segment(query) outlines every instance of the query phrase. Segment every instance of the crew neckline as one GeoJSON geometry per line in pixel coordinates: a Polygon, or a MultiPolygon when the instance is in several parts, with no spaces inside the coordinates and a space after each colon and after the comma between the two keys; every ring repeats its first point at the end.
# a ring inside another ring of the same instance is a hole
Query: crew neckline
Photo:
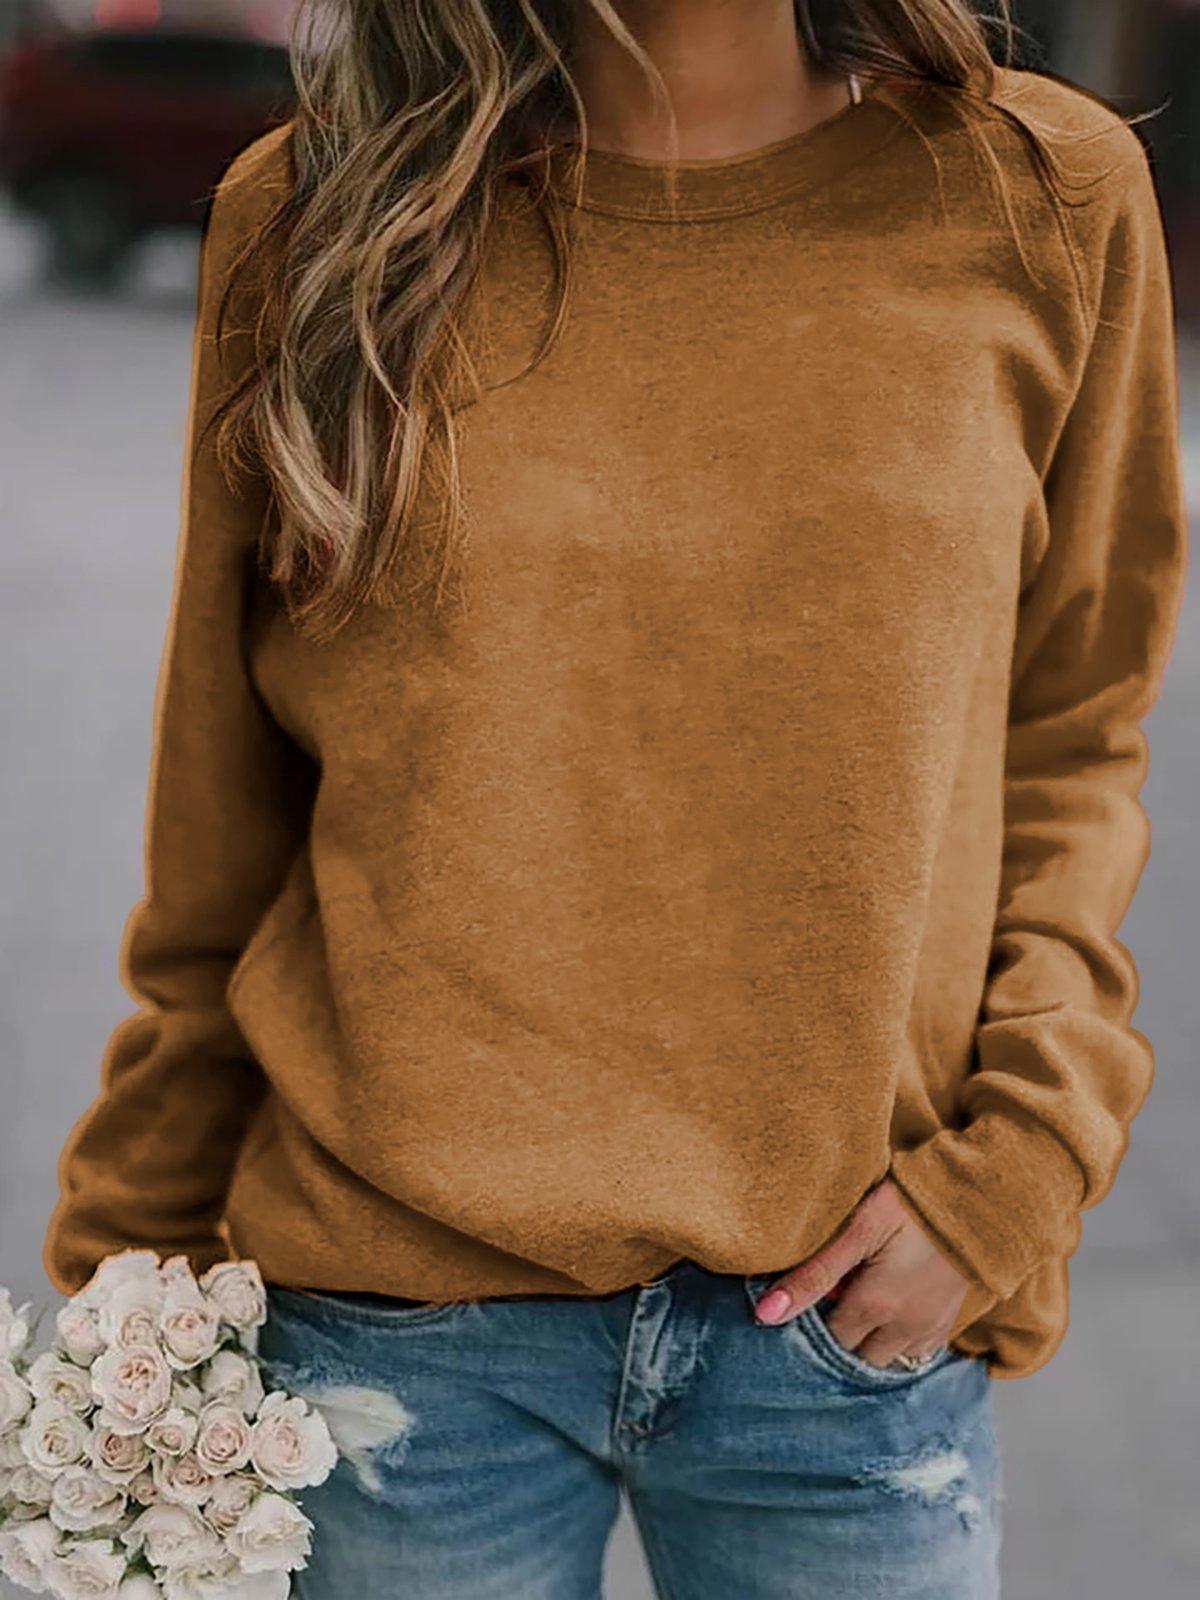
{"type": "Polygon", "coordinates": [[[586,153],[581,194],[578,200],[568,175],[569,160],[579,148],[576,140],[552,146],[547,155],[548,183],[569,208],[666,223],[748,213],[817,187],[837,175],[877,146],[879,133],[898,121],[871,79],[860,79],[861,96],[805,130],[741,154],[677,162],[677,204],[672,208],[667,183],[668,161],[591,148],[586,153]]]}

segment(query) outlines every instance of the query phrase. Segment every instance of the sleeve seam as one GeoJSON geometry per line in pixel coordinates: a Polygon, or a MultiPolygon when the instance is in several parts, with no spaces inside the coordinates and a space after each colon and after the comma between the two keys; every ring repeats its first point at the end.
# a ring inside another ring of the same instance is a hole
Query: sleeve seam
{"type": "MultiPolygon", "coordinates": [[[[1082,328],[1084,340],[1079,362],[1079,368],[1072,395],[1072,405],[1078,396],[1103,327],[1101,316],[1112,265],[1112,243],[1123,211],[1127,206],[1131,214],[1136,208],[1134,192],[1139,170],[1146,167],[1146,153],[1140,139],[1134,134],[1140,153],[1140,165],[1131,161],[1120,164],[1113,185],[1120,179],[1120,187],[1116,194],[1112,221],[1105,237],[1103,250],[1099,254],[1098,265],[1092,273],[1088,272],[1075,223],[1071,221],[1067,210],[1055,195],[1055,204],[1061,212],[1073,255],[1082,268],[1084,280],[1088,282],[1090,301],[1083,307],[1084,317],[1082,328]]],[[[1153,182],[1146,169],[1147,181],[1153,182]]]]}

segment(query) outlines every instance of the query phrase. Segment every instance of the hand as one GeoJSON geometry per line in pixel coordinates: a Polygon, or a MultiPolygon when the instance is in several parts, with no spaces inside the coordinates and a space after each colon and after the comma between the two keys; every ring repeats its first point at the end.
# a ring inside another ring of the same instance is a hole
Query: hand
{"type": "Polygon", "coordinates": [[[908,1211],[894,1184],[885,1178],[860,1204],[844,1231],[826,1248],[777,1280],[757,1304],[756,1317],[767,1323],[787,1322],[829,1293],[856,1267],[852,1281],[843,1287],[837,1307],[823,1319],[836,1340],[870,1363],[888,1367],[901,1353],[924,1359],[945,1343],[970,1285],[908,1211]]]}

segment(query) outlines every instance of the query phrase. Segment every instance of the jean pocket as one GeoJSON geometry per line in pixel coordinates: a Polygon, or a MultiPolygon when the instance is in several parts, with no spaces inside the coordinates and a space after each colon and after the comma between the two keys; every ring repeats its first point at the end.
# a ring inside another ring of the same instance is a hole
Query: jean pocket
{"type": "MultiPolygon", "coordinates": [[[[825,1312],[834,1309],[837,1300],[827,1299],[815,1302],[786,1323],[778,1325],[777,1331],[786,1338],[803,1346],[806,1355],[821,1368],[858,1384],[875,1388],[896,1388],[912,1384],[952,1362],[966,1360],[944,1343],[915,1366],[895,1364],[884,1366],[866,1360],[837,1339],[825,1320],[825,1312]]],[[[746,1293],[754,1307],[781,1273],[752,1275],[746,1279],[746,1293]]]]}
{"type": "Polygon", "coordinates": [[[389,1300],[351,1292],[336,1294],[313,1289],[298,1289],[271,1282],[264,1284],[269,1313],[288,1318],[326,1322],[347,1322],[384,1328],[399,1329],[448,1322],[466,1313],[474,1303],[468,1301],[424,1302],[399,1299],[389,1300]]]}

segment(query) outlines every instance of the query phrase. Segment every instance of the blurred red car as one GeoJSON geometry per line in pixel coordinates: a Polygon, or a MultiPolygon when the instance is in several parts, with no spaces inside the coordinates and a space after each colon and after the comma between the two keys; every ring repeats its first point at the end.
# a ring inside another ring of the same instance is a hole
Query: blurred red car
{"type": "Polygon", "coordinates": [[[111,284],[142,236],[161,228],[200,226],[208,195],[229,160],[250,140],[293,113],[295,88],[286,47],[252,37],[171,27],[78,30],[58,27],[25,36],[0,61],[0,185],[15,210],[45,227],[52,272],[74,283],[111,284]]]}

